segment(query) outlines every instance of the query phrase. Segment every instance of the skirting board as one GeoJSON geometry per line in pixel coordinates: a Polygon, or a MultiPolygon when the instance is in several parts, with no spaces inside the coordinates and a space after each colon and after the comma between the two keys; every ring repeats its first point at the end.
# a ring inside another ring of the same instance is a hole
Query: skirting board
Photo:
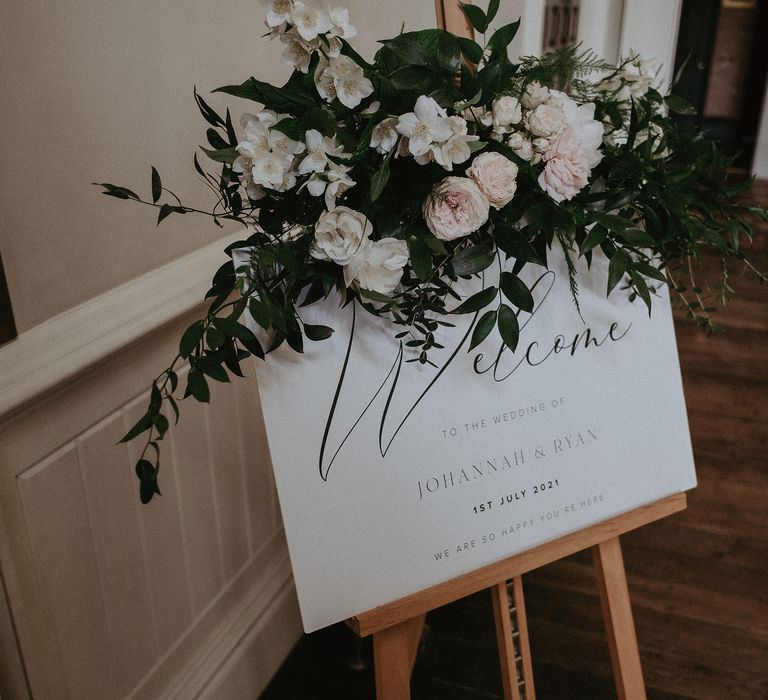
{"type": "Polygon", "coordinates": [[[232,588],[251,587],[236,606],[220,606],[228,609],[223,619],[216,601],[204,615],[212,622],[204,638],[183,639],[154,669],[130,697],[136,700],[155,698],[186,700],[193,698],[218,698],[229,700],[252,700],[262,692],[294,645],[303,634],[290,564],[282,533],[266,545],[263,555],[254,558],[232,588]]]}

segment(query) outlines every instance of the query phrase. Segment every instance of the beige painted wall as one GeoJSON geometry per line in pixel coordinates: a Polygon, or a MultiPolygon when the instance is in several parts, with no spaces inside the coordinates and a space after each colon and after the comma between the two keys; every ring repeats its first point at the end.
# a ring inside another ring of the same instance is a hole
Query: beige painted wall
{"type": "MultiPolygon", "coordinates": [[[[289,70],[279,62],[282,46],[261,38],[263,5],[257,0],[123,0],[119,2],[95,2],[91,0],[31,0],[1,4],[0,83],[3,105],[0,115],[0,212],[0,244],[18,328],[22,332],[117,285],[210,242],[221,234],[210,221],[192,216],[172,218],[156,230],[154,212],[134,204],[104,197],[90,182],[109,181],[148,194],[150,164],[157,165],[166,184],[191,201],[204,199],[208,191],[198,183],[191,164],[195,147],[204,141],[204,126],[191,97],[195,83],[203,95],[218,85],[241,81],[252,74],[271,81],[284,81],[289,70]]],[[[373,55],[376,39],[395,35],[404,21],[408,30],[434,25],[433,0],[401,0],[385,2],[347,0],[353,22],[362,31],[354,43],[364,55],[373,55]]],[[[249,106],[243,101],[213,95],[210,103],[222,109],[229,101],[236,117],[249,106]]]]}

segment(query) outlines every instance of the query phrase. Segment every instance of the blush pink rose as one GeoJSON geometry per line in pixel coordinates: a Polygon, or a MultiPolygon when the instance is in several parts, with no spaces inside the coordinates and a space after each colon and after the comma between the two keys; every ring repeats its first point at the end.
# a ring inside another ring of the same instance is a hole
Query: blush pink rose
{"type": "Polygon", "coordinates": [[[472,178],[493,207],[497,209],[501,208],[511,201],[515,193],[517,184],[516,179],[518,172],[517,165],[501,154],[494,152],[487,152],[479,155],[475,158],[467,171],[467,175],[472,178]]]}
{"type": "Polygon", "coordinates": [[[587,157],[580,145],[578,138],[570,128],[566,128],[551,144],[544,156],[545,167],[538,179],[539,184],[551,198],[558,202],[571,199],[587,184],[591,171],[587,157]]]}
{"type": "Polygon", "coordinates": [[[427,226],[436,237],[442,240],[453,240],[467,235],[479,229],[488,220],[490,205],[488,200],[473,179],[463,177],[451,176],[438,183],[428,197],[423,206],[423,213],[427,226]]]}

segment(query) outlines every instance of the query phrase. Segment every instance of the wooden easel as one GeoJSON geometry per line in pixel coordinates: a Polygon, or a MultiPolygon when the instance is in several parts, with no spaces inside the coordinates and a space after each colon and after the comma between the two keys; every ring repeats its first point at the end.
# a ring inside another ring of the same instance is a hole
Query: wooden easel
{"type": "Polygon", "coordinates": [[[587,548],[592,550],[614,678],[619,700],[644,700],[646,696],[619,537],[620,535],[685,509],[687,496],[681,492],[516,555],[349,619],[346,623],[361,637],[373,635],[375,675],[378,700],[406,700],[410,698],[410,680],[427,612],[485,589],[491,590],[505,700],[534,700],[535,695],[523,593],[522,574],[587,548]]]}
{"type": "MultiPolygon", "coordinates": [[[[685,509],[687,496],[681,492],[514,556],[349,619],[347,623],[360,637],[373,635],[375,675],[378,700],[406,700],[410,698],[410,681],[427,612],[485,589],[491,591],[504,694],[505,700],[534,700],[535,694],[523,591],[522,574],[587,548],[592,550],[613,672],[619,700],[645,700],[646,695],[619,536],[627,532],[685,509]]],[[[473,30],[460,6],[459,0],[435,0],[437,25],[461,36],[473,38],[473,30]]]]}

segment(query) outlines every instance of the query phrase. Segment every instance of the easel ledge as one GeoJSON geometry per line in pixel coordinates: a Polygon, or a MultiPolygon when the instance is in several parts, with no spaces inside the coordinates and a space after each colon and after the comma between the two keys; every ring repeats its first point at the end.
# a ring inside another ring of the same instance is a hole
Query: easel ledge
{"type": "Polygon", "coordinates": [[[685,509],[687,504],[686,493],[680,493],[662,499],[500,561],[355,616],[348,619],[347,623],[361,638],[374,634],[410,619],[419,617],[432,610],[478,592],[585,549],[598,545],[630,531],[685,509]]]}

